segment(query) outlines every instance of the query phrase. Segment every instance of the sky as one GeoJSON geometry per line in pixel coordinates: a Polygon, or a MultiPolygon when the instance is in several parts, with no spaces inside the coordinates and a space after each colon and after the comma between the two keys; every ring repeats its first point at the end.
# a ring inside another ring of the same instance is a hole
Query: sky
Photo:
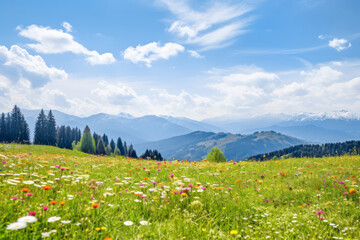
{"type": "Polygon", "coordinates": [[[356,0],[213,0],[99,0],[56,1],[0,0],[0,112],[10,111],[15,104],[24,109],[53,109],[79,116],[87,116],[101,112],[116,115],[122,112],[136,116],[151,115],[167,115],[200,120],[222,116],[242,118],[268,114],[293,114],[301,112],[324,112],[346,110],[360,114],[360,13],[360,1],[356,0]]]}

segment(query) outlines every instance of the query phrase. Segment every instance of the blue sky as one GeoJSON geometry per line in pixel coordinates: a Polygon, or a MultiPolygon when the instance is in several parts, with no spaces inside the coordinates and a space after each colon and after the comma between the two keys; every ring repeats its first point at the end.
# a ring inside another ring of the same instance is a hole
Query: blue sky
{"type": "Polygon", "coordinates": [[[102,112],[113,114],[125,112],[138,116],[147,114],[181,116],[197,119],[221,116],[247,117],[268,113],[320,112],[346,109],[360,114],[360,24],[360,2],[356,0],[312,0],[199,1],[151,0],[93,1],[0,1],[0,111],[9,111],[14,104],[27,109],[50,108],[81,116],[102,112]]]}

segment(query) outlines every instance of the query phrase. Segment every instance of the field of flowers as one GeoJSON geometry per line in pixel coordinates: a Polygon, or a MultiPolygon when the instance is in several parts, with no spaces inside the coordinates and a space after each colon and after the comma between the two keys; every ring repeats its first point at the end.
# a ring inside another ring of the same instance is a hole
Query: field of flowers
{"type": "Polygon", "coordinates": [[[244,162],[210,163],[205,161],[191,162],[174,160],[163,162],[103,156],[93,156],[73,151],[44,146],[28,146],[0,144],[0,235],[0,239],[202,239],[358,239],[360,235],[360,211],[359,206],[360,156],[331,157],[320,159],[292,159],[262,162],[244,162]]]}

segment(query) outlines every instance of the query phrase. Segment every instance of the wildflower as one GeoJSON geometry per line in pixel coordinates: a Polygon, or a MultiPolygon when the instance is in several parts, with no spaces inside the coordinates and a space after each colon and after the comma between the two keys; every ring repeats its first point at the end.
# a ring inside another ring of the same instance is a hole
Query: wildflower
{"type": "Polygon", "coordinates": [[[123,225],[129,226],[133,225],[133,222],[131,221],[127,221],[123,223],[125,224],[123,225]]]}
{"type": "Polygon", "coordinates": [[[330,205],[331,203],[332,202],[327,202],[326,205],[330,205]]]}
{"type": "Polygon", "coordinates": [[[60,201],[59,204],[63,206],[65,205],[65,202],[64,201],[60,201]]]}
{"type": "Polygon", "coordinates": [[[174,177],[174,174],[170,174],[169,177],[172,178],[174,177]]]}
{"type": "Polygon", "coordinates": [[[50,190],[52,188],[49,186],[43,186],[43,189],[46,190],[50,190]]]}
{"type": "Polygon", "coordinates": [[[31,191],[29,189],[25,188],[21,189],[21,191],[25,193],[29,193],[31,191]]]}
{"type": "Polygon", "coordinates": [[[30,212],[29,215],[31,216],[35,216],[36,214],[36,212],[30,212]]]}
{"type": "Polygon", "coordinates": [[[106,230],[106,227],[101,227],[101,230],[106,230]]]}
{"type": "Polygon", "coordinates": [[[33,196],[33,193],[28,193],[26,194],[29,198],[29,196],[33,196]]]}
{"type": "Polygon", "coordinates": [[[103,240],[111,240],[113,239],[109,237],[105,237],[105,239],[103,240]]]}
{"type": "Polygon", "coordinates": [[[150,224],[146,221],[140,221],[140,224],[143,225],[147,225],[150,224]]]}
{"type": "Polygon", "coordinates": [[[67,224],[71,223],[71,220],[67,220],[65,221],[60,221],[62,222],[60,223],[67,224]]]}
{"type": "Polygon", "coordinates": [[[353,194],[357,191],[355,189],[351,189],[349,190],[350,194],[353,194]]]}
{"type": "Polygon", "coordinates": [[[17,200],[19,198],[16,196],[11,199],[13,200],[17,200]]]}
{"type": "Polygon", "coordinates": [[[60,220],[62,218],[60,217],[54,216],[49,218],[48,218],[47,222],[55,222],[60,220]]]}
{"type": "Polygon", "coordinates": [[[33,216],[24,216],[26,217],[22,217],[18,219],[18,222],[31,223],[36,222],[37,220],[37,218],[33,216]]]}
{"type": "Polygon", "coordinates": [[[57,203],[57,201],[52,201],[50,202],[52,205],[56,205],[57,203]]]}
{"type": "Polygon", "coordinates": [[[323,213],[322,209],[321,211],[316,212],[317,215],[321,215],[323,213]]]}
{"type": "Polygon", "coordinates": [[[91,205],[93,206],[91,207],[95,208],[99,207],[99,204],[97,203],[95,203],[91,205]]]}
{"type": "Polygon", "coordinates": [[[12,223],[8,225],[6,229],[9,230],[15,230],[22,229],[27,227],[27,223],[25,222],[14,222],[16,223],[12,223]]]}
{"type": "Polygon", "coordinates": [[[44,206],[43,209],[43,211],[46,211],[50,208],[48,206],[44,206]]]}
{"type": "Polygon", "coordinates": [[[230,233],[232,235],[237,235],[238,233],[238,231],[236,230],[231,230],[230,233]]]}
{"type": "Polygon", "coordinates": [[[297,207],[300,208],[300,209],[304,207],[300,205],[300,206],[297,207]]]}
{"type": "Polygon", "coordinates": [[[181,193],[182,198],[183,197],[186,197],[188,195],[185,193],[181,193]]]}
{"type": "Polygon", "coordinates": [[[45,233],[41,233],[42,237],[46,238],[44,237],[50,237],[51,232],[43,232],[45,233]]]}

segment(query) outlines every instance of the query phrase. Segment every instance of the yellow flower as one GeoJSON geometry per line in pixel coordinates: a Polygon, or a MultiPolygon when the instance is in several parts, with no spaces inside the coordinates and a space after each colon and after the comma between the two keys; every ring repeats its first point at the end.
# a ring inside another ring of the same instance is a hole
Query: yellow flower
{"type": "Polygon", "coordinates": [[[95,228],[96,231],[100,231],[101,229],[98,227],[99,228],[95,228]]]}
{"type": "Polygon", "coordinates": [[[327,202],[326,205],[330,205],[331,203],[332,202],[327,202]]]}
{"type": "Polygon", "coordinates": [[[303,208],[303,206],[298,206],[298,208],[303,208]]]}
{"type": "Polygon", "coordinates": [[[238,232],[237,230],[231,230],[230,233],[231,235],[235,235],[239,233],[238,232]]]}
{"type": "Polygon", "coordinates": [[[206,228],[202,228],[202,231],[205,232],[207,231],[206,228]]]}
{"type": "Polygon", "coordinates": [[[296,200],[291,200],[291,203],[294,203],[295,201],[296,200]]]}
{"type": "Polygon", "coordinates": [[[186,197],[188,195],[186,193],[182,193],[181,195],[182,197],[186,197]]]}
{"type": "Polygon", "coordinates": [[[154,200],[157,200],[159,198],[157,197],[153,197],[154,200]]]}
{"type": "Polygon", "coordinates": [[[106,230],[108,228],[104,227],[101,227],[101,230],[106,230]]]}
{"type": "Polygon", "coordinates": [[[350,194],[353,194],[357,191],[355,189],[351,189],[349,190],[350,194]]]}

